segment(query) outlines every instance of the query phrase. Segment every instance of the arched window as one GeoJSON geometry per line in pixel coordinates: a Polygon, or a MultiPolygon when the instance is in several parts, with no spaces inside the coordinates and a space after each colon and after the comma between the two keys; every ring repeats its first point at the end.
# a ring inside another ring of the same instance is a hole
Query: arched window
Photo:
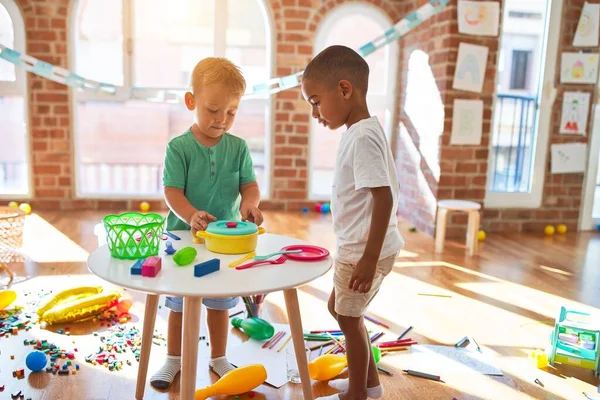
{"type": "MultiPolygon", "coordinates": [[[[327,47],[336,44],[344,45],[357,49],[368,41],[380,36],[394,24],[379,8],[365,4],[346,4],[333,9],[322,22],[316,35],[314,50],[315,55],[327,47]]],[[[398,54],[398,44],[395,42],[380,49],[366,57],[370,70],[369,88],[367,99],[370,112],[378,117],[389,139],[391,135],[395,103],[396,69],[398,54]]],[[[328,200],[331,195],[335,157],[341,134],[347,128],[343,127],[333,132],[313,120],[311,129],[310,184],[310,198],[317,200],[328,200]]]]}
{"type": "MultiPolygon", "coordinates": [[[[198,61],[209,56],[227,57],[241,67],[249,87],[268,80],[271,74],[271,35],[269,19],[262,0],[179,0],[166,2],[162,0],[79,0],[76,5],[73,16],[74,66],[76,72],[83,77],[119,86],[116,95],[92,94],[78,91],[75,95],[75,129],[77,160],[77,193],[83,197],[103,197],[107,195],[131,198],[136,195],[147,197],[162,197],[162,167],[167,141],[185,132],[192,125],[192,115],[183,104],[162,100],[154,101],[146,96],[158,89],[187,90],[191,72],[198,61]]],[[[250,148],[262,194],[268,193],[269,162],[270,99],[243,100],[231,133],[246,139],[250,148]]]]}
{"type": "MultiPolygon", "coordinates": [[[[30,193],[30,185],[29,172],[28,109],[26,75],[24,69],[16,67],[5,60],[0,59],[0,119],[1,123],[0,136],[0,197],[28,197],[30,193]]],[[[25,52],[25,32],[23,19],[19,10],[13,0],[0,0],[0,43],[19,52],[25,52]]]]}

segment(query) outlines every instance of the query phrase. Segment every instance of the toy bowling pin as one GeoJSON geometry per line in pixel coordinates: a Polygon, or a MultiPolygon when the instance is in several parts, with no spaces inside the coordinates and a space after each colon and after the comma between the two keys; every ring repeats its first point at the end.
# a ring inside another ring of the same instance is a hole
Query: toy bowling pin
{"type": "Polygon", "coordinates": [[[223,395],[237,395],[251,391],[263,383],[267,377],[267,372],[263,365],[259,364],[251,364],[233,370],[225,374],[215,383],[205,388],[196,390],[195,395],[195,400],[204,400],[212,396],[223,395]]]}

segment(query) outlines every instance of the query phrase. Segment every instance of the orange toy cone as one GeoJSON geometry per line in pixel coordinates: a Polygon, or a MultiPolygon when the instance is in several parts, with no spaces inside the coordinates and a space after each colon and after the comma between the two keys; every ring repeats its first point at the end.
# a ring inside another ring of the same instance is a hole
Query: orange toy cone
{"type": "Polygon", "coordinates": [[[204,400],[212,396],[223,395],[237,395],[251,391],[266,381],[267,375],[266,369],[260,364],[251,364],[233,370],[227,373],[212,385],[205,388],[196,390],[195,395],[195,400],[204,400]]]}

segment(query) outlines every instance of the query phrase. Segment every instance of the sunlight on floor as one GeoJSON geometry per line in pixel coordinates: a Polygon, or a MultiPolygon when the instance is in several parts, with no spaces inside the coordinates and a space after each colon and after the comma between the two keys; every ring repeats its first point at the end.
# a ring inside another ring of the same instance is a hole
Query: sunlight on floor
{"type": "Polygon", "coordinates": [[[26,222],[24,235],[23,246],[19,251],[34,261],[39,263],[62,262],[85,262],[90,254],[65,235],[37,214],[32,214],[27,217],[26,222]]]}

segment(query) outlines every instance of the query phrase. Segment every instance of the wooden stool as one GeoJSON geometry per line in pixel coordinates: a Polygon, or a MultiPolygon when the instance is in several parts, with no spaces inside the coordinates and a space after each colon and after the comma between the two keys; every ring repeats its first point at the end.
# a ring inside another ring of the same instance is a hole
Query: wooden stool
{"type": "Polygon", "coordinates": [[[435,247],[436,254],[442,252],[444,247],[447,219],[448,213],[454,211],[460,211],[468,213],[468,224],[466,238],[466,246],[469,252],[469,255],[473,255],[477,247],[480,218],[479,210],[481,209],[481,205],[475,202],[462,200],[440,200],[438,204],[436,228],[435,247]]]}

